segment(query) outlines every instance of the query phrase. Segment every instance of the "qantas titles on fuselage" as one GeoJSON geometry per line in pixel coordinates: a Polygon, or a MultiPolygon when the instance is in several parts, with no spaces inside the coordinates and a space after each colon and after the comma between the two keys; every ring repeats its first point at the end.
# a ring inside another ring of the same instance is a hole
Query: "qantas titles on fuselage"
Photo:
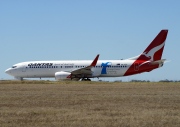
{"type": "Polygon", "coordinates": [[[161,59],[163,51],[165,45],[165,41],[168,33],[168,30],[161,30],[157,36],[155,38],[143,52],[139,55],[138,56],[123,60],[98,60],[99,58],[99,54],[97,55],[93,61],[88,60],[70,61],[36,61],[24,62],[13,65],[13,66],[5,71],[7,74],[11,75],[17,79],[21,80],[24,78],[46,78],[55,77],[56,80],[91,80],[88,78],[103,77],[118,77],[132,75],[145,72],[149,72],[153,70],[163,66],[165,59],[161,59]]]}
{"type": "MultiPolygon", "coordinates": [[[[86,66],[75,66],[75,64],[73,63],[64,63],[58,64],[54,63],[56,64],[50,63],[29,63],[27,68],[56,68],[60,67],[61,68],[65,67],[66,68],[73,68],[74,65],[76,69],[77,68],[81,68],[86,66]]],[[[106,66],[108,65],[106,64],[111,62],[106,62],[106,63],[102,63],[101,66],[95,66],[95,68],[99,67],[113,67],[111,68],[116,67],[125,67],[128,65],[126,64],[121,64],[119,63],[115,66],[109,66],[111,65],[106,66]]]]}

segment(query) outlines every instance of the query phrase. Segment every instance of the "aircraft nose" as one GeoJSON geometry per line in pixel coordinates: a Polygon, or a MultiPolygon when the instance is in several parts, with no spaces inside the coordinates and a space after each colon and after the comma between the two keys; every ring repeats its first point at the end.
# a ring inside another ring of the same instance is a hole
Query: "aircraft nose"
{"type": "Polygon", "coordinates": [[[10,68],[6,70],[5,69],[5,73],[10,74],[11,73],[11,69],[10,68]]]}

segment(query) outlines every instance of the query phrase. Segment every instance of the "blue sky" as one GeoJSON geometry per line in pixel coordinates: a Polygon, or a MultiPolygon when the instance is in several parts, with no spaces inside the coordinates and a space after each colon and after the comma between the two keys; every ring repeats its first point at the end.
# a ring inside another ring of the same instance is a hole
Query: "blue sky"
{"type": "Polygon", "coordinates": [[[157,81],[163,79],[180,80],[179,74],[180,70],[178,66],[180,62],[179,56],[180,52],[179,48],[180,46],[180,8],[179,10],[180,1],[176,0],[172,1],[168,0],[158,0],[147,1],[139,0],[135,1],[131,0],[86,0],[25,0],[0,0],[0,56],[1,60],[0,67],[0,79],[13,79],[3,72],[14,64],[25,61],[38,60],[93,60],[96,55],[100,54],[100,59],[117,59],[133,57],[140,54],[149,44],[159,32],[162,29],[168,29],[169,31],[163,55],[163,58],[172,61],[167,63],[161,68],[148,73],[140,74],[133,76],[109,79],[109,78],[105,80],[123,80],[125,81],[135,79],[157,81]]]}

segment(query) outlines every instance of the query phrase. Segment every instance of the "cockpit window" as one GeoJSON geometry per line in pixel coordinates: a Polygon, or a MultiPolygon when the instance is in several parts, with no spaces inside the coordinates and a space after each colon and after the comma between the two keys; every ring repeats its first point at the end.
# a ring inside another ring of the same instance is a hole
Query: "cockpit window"
{"type": "Polygon", "coordinates": [[[16,68],[18,66],[12,66],[12,68],[16,68]]]}

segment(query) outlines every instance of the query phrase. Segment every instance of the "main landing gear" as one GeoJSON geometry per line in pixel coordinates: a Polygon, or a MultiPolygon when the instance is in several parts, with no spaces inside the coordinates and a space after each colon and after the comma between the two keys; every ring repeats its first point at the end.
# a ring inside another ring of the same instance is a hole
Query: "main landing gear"
{"type": "Polygon", "coordinates": [[[87,78],[82,78],[81,82],[82,81],[91,81],[91,79],[87,78]]]}

